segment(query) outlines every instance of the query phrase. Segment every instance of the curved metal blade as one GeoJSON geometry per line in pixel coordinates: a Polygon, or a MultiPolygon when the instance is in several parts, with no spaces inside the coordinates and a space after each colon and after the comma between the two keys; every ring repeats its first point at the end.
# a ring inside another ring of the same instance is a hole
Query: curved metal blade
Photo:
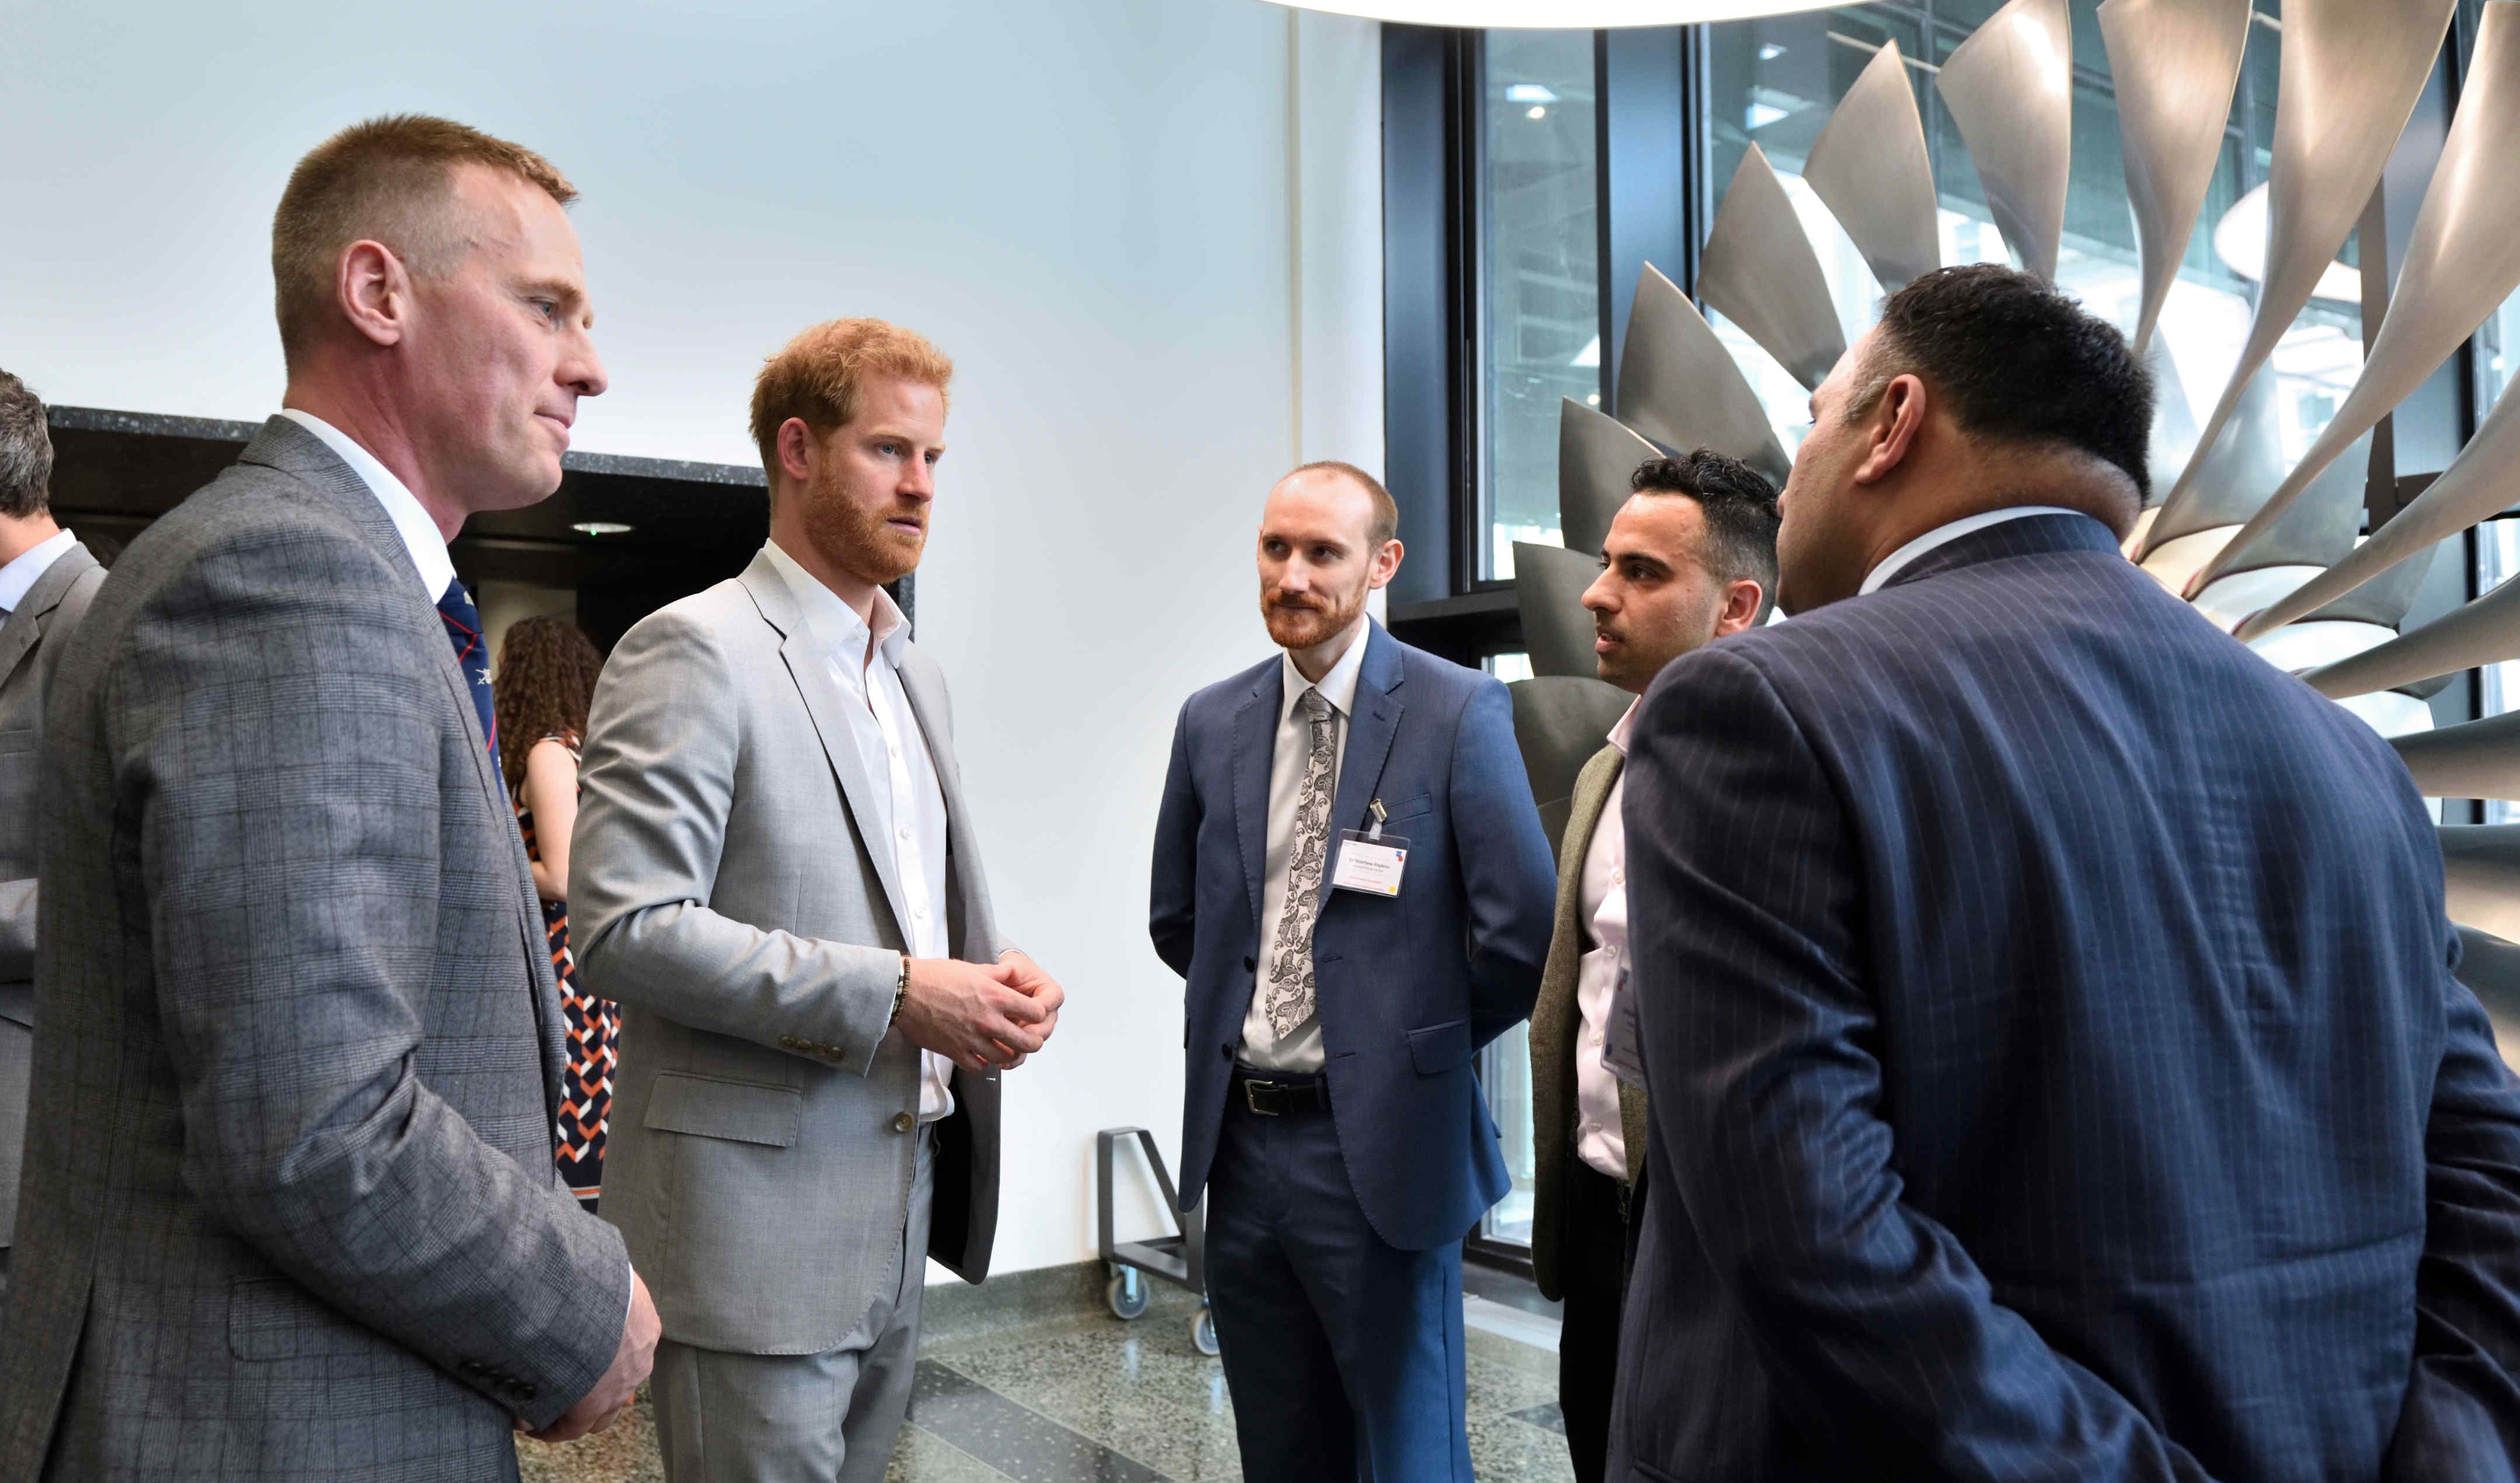
{"type": "Polygon", "coordinates": [[[2394,292],[2357,382],[2312,448],[2224,555],[2199,575],[2207,581],[2282,514],[2304,489],[2430,376],[2520,285],[2520,172],[2512,166],[2510,141],[2520,137],[2520,2],[2498,0],[2485,7],[2469,83],[2416,221],[2394,292]]]}
{"type": "MultiPolygon", "coordinates": [[[[2156,411],[2146,458],[2151,474],[2149,509],[2157,512],[2177,470],[2183,470],[2198,452],[2195,417],[2174,358],[2157,342],[2146,358],[2155,382],[2156,411]]],[[[2142,551],[2148,536],[2148,521],[2145,534],[2133,538],[2129,549],[2142,551]]]]}
{"type": "Polygon", "coordinates": [[[2220,158],[2250,25],[2251,0],[2103,0],[2096,13],[2116,88],[2127,184],[2138,226],[2142,277],[2141,304],[2134,345],[2139,356],[2147,349],[2198,218],[2220,158]]]}
{"type": "MultiPolygon", "coordinates": [[[[2227,574],[2280,564],[2331,566],[2353,551],[2362,518],[2371,435],[2367,432],[2352,446],[2349,456],[2338,460],[2314,482],[2306,496],[2269,521],[2253,518],[2207,564],[2204,570],[2227,574]]],[[[2202,592],[2203,579],[2190,579],[2190,590],[2202,592]]]]}
{"type": "Polygon", "coordinates": [[[2520,946],[2473,927],[2457,928],[2462,944],[2461,962],[2454,977],[2474,993],[2487,1013],[2505,1063],[2520,1069],[2520,946]]]}
{"type": "Polygon", "coordinates": [[[2453,922],[2507,938],[2520,938],[2520,825],[2498,826],[2447,826],[2438,830],[2444,857],[2447,914],[2453,922]]]}
{"type": "Polygon", "coordinates": [[[1702,447],[1744,461],[1780,488],[1792,468],[1763,406],[1735,361],[1693,302],[1649,262],[1641,271],[1616,382],[1617,408],[1627,426],[1667,447],[1685,453],[1702,447]]]}
{"type": "Polygon", "coordinates": [[[1992,217],[2025,269],[2051,283],[2056,272],[2070,175],[2071,132],[2071,24],[2066,0],[2011,0],[1958,46],[1944,63],[1936,85],[1976,165],[1992,217]]]}
{"type": "Polygon", "coordinates": [[[2215,443],[2203,446],[2188,466],[2195,473],[2195,496],[2177,508],[2165,505],[2152,525],[2143,553],[2146,560],[2169,542],[2212,528],[2238,525],[2248,518],[2284,477],[2280,410],[2276,395],[2276,377],[2270,369],[2254,379],[2215,443]]]}
{"type": "Polygon", "coordinates": [[[2441,545],[2434,545],[2381,576],[2308,615],[2303,621],[2344,620],[2373,623],[2397,631],[2419,595],[2441,545]]]}
{"type": "Polygon", "coordinates": [[[1553,855],[1559,847],[1571,810],[1571,794],[1582,769],[1606,742],[1607,735],[1635,697],[1616,687],[1597,679],[1559,676],[1518,681],[1508,686],[1516,740],[1553,855]]]}
{"type": "Polygon", "coordinates": [[[2303,675],[2304,680],[2322,694],[2335,698],[2401,688],[2482,665],[2520,658],[2520,581],[2506,581],[2473,602],[2401,637],[2303,675]]]}
{"type": "Polygon", "coordinates": [[[1593,557],[1601,552],[1612,518],[1631,494],[1631,475],[1642,462],[1661,456],[1658,448],[1614,419],[1567,398],[1561,404],[1559,467],[1559,521],[1565,549],[1593,557]]]}
{"type": "MultiPolygon", "coordinates": [[[[2203,433],[2210,445],[2355,227],[2433,68],[2456,0],[2289,0],[2283,15],[2280,84],[2270,176],[2270,245],[2263,291],[2241,357],[2203,433]]],[[[2173,489],[2165,508],[2175,512],[2193,495],[2196,471],[2192,466],[2173,489]]]]}
{"type": "Polygon", "coordinates": [[[2426,797],[2520,799],[2520,711],[2391,741],[2422,792],[2426,797]]]}
{"type": "Polygon", "coordinates": [[[2243,625],[2238,634],[2245,640],[2315,611],[2409,557],[2498,513],[2520,497],[2520,397],[2505,393],[2448,470],[2412,503],[2389,519],[2347,558],[2243,625]]]}
{"type": "Polygon", "coordinates": [[[1807,154],[1802,176],[1846,230],[1885,291],[1892,292],[1940,265],[1938,202],[1921,118],[1899,45],[1893,38],[1880,49],[1843,97],[1807,154]]]}
{"type": "Polygon", "coordinates": [[[1513,545],[1516,597],[1527,649],[1535,675],[1598,678],[1594,652],[1595,626],[1590,612],[1581,606],[1581,596],[1599,574],[1598,555],[1517,541],[1513,545]]]}
{"type": "Polygon", "coordinates": [[[1807,388],[1816,388],[1845,352],[1845,339],[1818,256],[1785,192],[1762,150],[1753,144],[1729,186],[1703,252],[1697,290],[1706,304],[1730,318],[1807,388]]]}

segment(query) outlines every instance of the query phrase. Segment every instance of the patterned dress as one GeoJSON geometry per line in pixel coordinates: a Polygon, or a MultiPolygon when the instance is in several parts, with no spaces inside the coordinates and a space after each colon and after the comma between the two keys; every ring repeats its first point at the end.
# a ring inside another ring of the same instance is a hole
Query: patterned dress
{"type": "MultiPolygon", "coordinates": [[[[581,991],[569,940],[565,901],[541,901],[552,964],[562,1002],[568,1067],[557,1127],[558,1161],[563,1180],[590,1212],[597,1206],[619,1032],[618,1006],[581,991]]],[[[533,818],[519,789],[514,805],[527,855],[538,864],[541,860],[533,818]]],[[[575,762],[581,761],[581,740],[573,735],[552,735],[539,740],[561,742],[575,762]]]]}

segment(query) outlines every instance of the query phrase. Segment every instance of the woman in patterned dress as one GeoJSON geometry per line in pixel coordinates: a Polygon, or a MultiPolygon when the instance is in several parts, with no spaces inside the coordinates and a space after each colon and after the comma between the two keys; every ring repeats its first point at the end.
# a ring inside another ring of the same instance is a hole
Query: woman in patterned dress
{"type": "Polygon", "coordinates": [[[561,1176],[588,1210],[596,1209],[620,1023],[616,1005],[582,992],[569,944],[566,911],[569,842],[576,812],[580,748],[601,659],[585,635],[563,617],[533,617],[513,624],[502,643],[494,685],[495,710],[504,771],[545,918],[547,940],[563,1011],[568,1070],[556,1131],[561,1176]]]}

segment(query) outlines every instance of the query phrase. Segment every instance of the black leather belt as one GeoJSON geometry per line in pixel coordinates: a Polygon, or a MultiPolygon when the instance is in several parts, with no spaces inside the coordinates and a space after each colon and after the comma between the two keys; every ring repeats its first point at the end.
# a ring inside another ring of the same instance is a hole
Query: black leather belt
{"type": "Polygon", "coordinates": [[[1264,1071],[1238,1063],[1234,1073],[1235,1096],[1249,1112],[1267,1117],[1329,1112],[1329,1093],[1326,1077],[1319,1074],[1306,1076],[1264,1071]]]}

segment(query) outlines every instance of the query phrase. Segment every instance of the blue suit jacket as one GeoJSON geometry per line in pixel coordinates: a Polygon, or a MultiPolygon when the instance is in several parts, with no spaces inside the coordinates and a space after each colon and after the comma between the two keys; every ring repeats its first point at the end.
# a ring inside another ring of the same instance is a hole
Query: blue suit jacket
{"type": "MultiPolygon", "coordinates": [[[[1531,1011],[1551,934],[1555,875],[1512,733],[1508,696],[1498,681],[1411,649],[1370,624],[1329,830],[1367,829],[1371,801],[1383,800],[1389,832],[1410,840],[1402,893],[1388,900],[1331,888],[1326,876],[1314,939],[1318,996],[1332,1111],[1350,1180],[1369,1223],[1393,1247],[1426,1250],[1461,1238],[1509,1183],[1471,1063],[1474,1052],[1531,1011]]],[[[1258,961],[1271,754],[1282,703],[1281,659],[1276,657],[1190,697],[1180,715],[1153,846],[1150,931],[1158,955],[1187,980],[1187,1067],[1180,1200],[1194,1208],[1210,1168],[1258,961]]]]}
{"type": "Polygon", "coordinates": [[[2098,522],[2058,515],[2001,523],[1929,553],[1881,590],[1682,657],[1649,692],[1632,750],[1625,805],[1641,1047],[1651,1093],[1648,1208],[1622,1338],[1612,1476],[1654,1480],[2509,1478],[2520,1240],[2520,1097],[2474,998],[2456,983],[2435,831],[2402,765],[2368,727],[2218,632],[2124,560],[2098,522]]]}

